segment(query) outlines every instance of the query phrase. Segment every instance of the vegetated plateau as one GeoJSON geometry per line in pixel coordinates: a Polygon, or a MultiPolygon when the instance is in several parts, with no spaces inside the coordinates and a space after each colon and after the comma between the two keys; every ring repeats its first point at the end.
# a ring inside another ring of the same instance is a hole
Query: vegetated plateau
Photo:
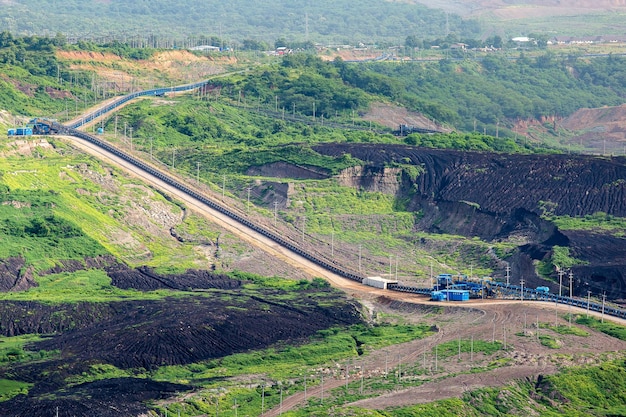
{"type": "MultiPolygon", "coordinates": [[[[1,192],[0,345],[0,415],[74,415],[99,416],[175,414],[190,416],[232,413],[249,415],[302,403],[291,415],[496,415],[500,413],[623,414],[624,328],[581,316],[520,305],[476,306],[473,310],[415,305],[353,291],[349,297],[263,253],[158,191],[79,151],[57,137],[33,139],[7,138],[2,148],[1,192]],[[481,374],[481,389],[461,394],[481,374]],[[577,365],[588,366],[553,376],[559,369],[577,365]],[[522,378],[527,380],[497,390],[490,388],[522,378]]],[[[368,274],[391,273],[394,258],[401,282],[429,286],[430,270],[502,277],[508,263],[513,277],[558,291],[556,266],[573,269],[575,294],[606,293],[612,302],[624,297],[625,158],[564,153],[575,141],[556,122],[582,107],[622,104],[624,61],[620,56],[587,60],[547,55],[510,62],[496,58],[478,62],[421,64],[398,67],[330,62],[305,54],[218,78],[196,94],[153,98],[137,102],[98,122],[108,140],[181,175],[265,224],[276,223],[287,236],[321,247],[346,264],[361,262],[368,274]],[[404,116],[441,132],[396,137],[390,131],[405,121],[404,116]],[[526,99],[513,99],[516,90],[507,80],[522,74],[526,99]],[[491,100],[500,104],[491,112],[483,107],[491,100]],[[383,124],[381,109],[394,110],[383,124]],[[486,85],[483,96],[470,100],[486,85]]],[[[180,61],[165,76],[157,66],[167,53],[106,46],[95,56],[54,40],[5,36],[2,105],[14,114],[54,114],[63,121],[76,117],[91,105],[114,94],[163,79],[185,79],[180,61]]],[[[181,52],[174,55],[208,74],[237,68],[229,58],[206,59],[181,52]]],[[[5,125],[16,123],[10,114],[5,125]]]]}

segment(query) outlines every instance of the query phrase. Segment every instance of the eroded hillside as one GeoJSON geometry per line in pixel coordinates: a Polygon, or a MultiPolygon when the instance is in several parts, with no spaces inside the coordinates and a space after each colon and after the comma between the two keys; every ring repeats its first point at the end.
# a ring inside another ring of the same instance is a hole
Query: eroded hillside
{"type": "MultiPolygon", "coordinates": [[[[560,230],[551,219],[566,216],[577,218],[602,214],[607,216],[626,217],[626,157],[605,158],[575,155],[517,155],[437,150],[400,146],[335,144],[316,146],[315,150],[325,155],[340,156],[347,153],[371,164],[370,175],[376,175],[375,168],[394,163],[410,163],[421,167],[422,172],[414,181],[402,176],[401,197],[410,197],[409,210],[422,212],[423,216],[417,227],[421,230],[437,233],[457,234],[492,241],[512,239],[519,243],[517,252],[509,259],[515,276],[522,276],[529,279],[529,285],[545,285],[535,271],[535,262],[549,260],[555,246],[570,248],[570,254],[582,262],[572,268],[575,278],[575,294],[586,295],[588,290],[597,295],[605,291],[613,299],[626,297],[626,241],[623,232],[592,228],[560,230]]],[[[369,179],[362,175],[354,186],[367,187],[369,179]]],[[[554,290],[556,285],[548,283],[554,290]]]]}

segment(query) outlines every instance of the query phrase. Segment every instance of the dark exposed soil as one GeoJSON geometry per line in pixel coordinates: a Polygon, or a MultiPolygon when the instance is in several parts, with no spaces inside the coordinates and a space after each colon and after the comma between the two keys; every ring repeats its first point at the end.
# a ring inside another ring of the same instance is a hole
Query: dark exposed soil
{"type": "Polygon", "coordinates": [[[331,144],[314,146],[316,151],[325,155],[338,156],[348,153],[372,165],[379,166],[393,162],[414,164],[423,167],[425,171],[416,181],[417,191],[414,204],[419,204],[423,201],[471,202],[478,205],[482,211],[493,213],[508,213],[521,208],[541,215],[540,202],[551,202],[554,206],[553,214],[577,216],[602,212],[626,218],[626,157],[604,158],[575,155],[515,155],[428,149],[405,146],[357,144],[331,144]]]}
{"type": "MultiPolygon", "coordinates": [[[[133,269],[124,264],[118,262],[111,256],[102,256],[94,258],[87,258],[82,261],[76,260],[60,260],[56,266],[39,274],[43,276],[65,272],[74,272],[89,269],[103,269],[111,279],[112,285],[122,289],[135,289],[146,291],[161,289],[186,290],[191,289],[232,289],[240,287],[243,282],[231,278],[227,275],[217,274],[202,270],[190,270],[182,274],[170,275],[158,274],[148,267],[144,266],[133,269]]],[[[25,267],[25,262],[23,258],[14,257],[0,261],[0,291],[4,292],[11,291],[23,291],[37,285],[31,269],[25,267]]]]}
{"type": "Polygon", "coordinates": [[[423,171],[414,182],[404,176],[398,197],[410,198],[409,209],[424,213],[417,227],[428,232],[456,234],[495,241],[513,238],[522,242],[516,254],[510,260],[513,276],[521,276],[531,285],[547,285],[554,289],[556,285],[546,282],[535,274],[533,262],[550,256],[553,245],[569,247],[571,256],[584,261],[587,265],[572,268],[575,277],[574,294],[586,296],[588,290],[597,295],[605,291],[610,299],[626,298],[626,239],[589,231],[559,231],[555,225],[541,217],[545,214],[563,216],[585,216],[600,212],[626,218],[626,157],[605,158],[579,155],[516,155],[427,149],[399,145],[343,144],[325,144],[314,147],[318,153],[338,157],[347,153],[381,170],[390,163],[411,163],[422,167],[423,171]]]}
{"type": "Polygon", "coordinates": [[[191,387],[184,385],[153,381],[148,379],[126,378],[117,378],[82,384],[72,388],[71,390],[54,392],[54,398],[44,396],[36,398],[22,395],[15,398],[8,403],[0,403],[0,411],[3,416],[28,417],[35,416],[51,416],[56,415],[60,417],[81,416],[136,416],[147,412],[148,408],[144,404],[149,401],[169,398],[178,392],[190,390],[191,387]]]}
{"type": "MultiPolygon", "coordinates": [[[[51,336],[30,346],[31,351],[60,351],[60,356],[55,359],[22,365],[5,366],[2,371],[13,379],[35,384],[27,397],[21,396],[0,404],[0,416],[50,416],[59,407],[59,415],[104,416],[120,416],[137,415],[147,410],[144,402],[170,395],[190,387],[159,383],[149,380],[127,378],[102,381],[68,388],[65,381],[69,377],[88,372],[90,364],[110,364],[123,369],[155,369],[160,366],[188,364],[279,344],[297,344],[321,329],[360,322],[360,314],[354,304],[347,302],[342,294],[330,289],[304,289],[296,301],[281,301],[285,294],[277,289],[243,293],[240,288],[242,281],[203,271],[190,271],[178,276],[162,276],[147,268],[133,270],[100,260],[116,286],[141,290],[168,288],[195,290],[205,293],[158,300],[46,305],[35,302],[0,302],[0,334],[7,336],[36,333],[51,336]],[[208,288],[220,288],[208,293],[208,288]]],[[[83,267],[81,263],[65,262],[66,266],[83,267]]]]}
{"type": "Polygon", "coordinates": [[[187,297],[148,302],[132,302],[112,303],[102,308],[95,307],[89,323],[84,323],[82,327],[35,344],[35,351],[61,349],[62,355],[85,361],[96,358],[121,368],[139,368],[152,369],[159,366],[185,364],[228,355],[237,352],[265,347],[280,341],[295,341],[313,334],[318,330],[339,324],[351,324],[359,319],[352,306],[325,308],[306,298],[295,308],[292,303],[271,302],[278,295],[266,292],[262,295],[269,301],[256,297],[243,296],[235,292],[228,292],[221,297],[187,297]]]}
{"type": "Polygon", "coordinates": [[[22,291],[37,285],[33,278],[32,270],[25,267],[25,260],[20,257],[12,257],[1,261],[0,262],[0,292],[17,291],[22,291]]]}

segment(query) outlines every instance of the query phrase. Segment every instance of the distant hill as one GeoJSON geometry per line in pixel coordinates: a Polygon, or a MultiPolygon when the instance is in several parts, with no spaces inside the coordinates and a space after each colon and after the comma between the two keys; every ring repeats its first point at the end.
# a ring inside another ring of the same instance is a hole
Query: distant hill
{"type": "Polygon", "coordinates": [[[443,37],[452,32],[462,36],[477,36],[479,26],[476,22],[463,20],[457,15],[447,15],[444,11],[428,8],[424,5],[376,0],[360,0],[357,4],[344,0],[322,0],[314,2],[302,0],[261,0],[257,1],[235,0],[227,2],[215,0],[184,0],[173,2],[162,0],[113,0],[109,1],[87,0],[22,0],[0,2],[0,31],[5,30],[18,34],[43,34],[52,35],[61,32],[71,37],[96,38],[114,37],[118,39],[152,35],[155,42],[159,39],[192,36],[213,36],[239,42],[248,39],[273,43],[278,39],[334,43],[365,44],[387,42],[394,44],[402,43],[408,35],[424,37],[443,37]]]}
{"type": "Polygon", "coordinates": [[[536,33],[577,36],[609,34],[622,34],[626,28],[626,4],[620,0],[517,0],[513,1],[503,0],[411,0],[415,3],[457,14],[467,19],[479,19],[481,23],[481,30],[487,36],[494,31],[502,35],[514,36],[536,33]]]}
{"type": "Polygon", "coordinates": [[[463,16],[474,16],[489,13],[493,13],[502,17],[513,17],[520,18],[533,16],[552,16],[567,15],[572,16],[574,12],[583,14],[609,11],[613,12],[626,9],[624,3],[620,0],[519,0],[515,1],[493,0],[413,0],[413,2],[440,9],[463,16]]]}

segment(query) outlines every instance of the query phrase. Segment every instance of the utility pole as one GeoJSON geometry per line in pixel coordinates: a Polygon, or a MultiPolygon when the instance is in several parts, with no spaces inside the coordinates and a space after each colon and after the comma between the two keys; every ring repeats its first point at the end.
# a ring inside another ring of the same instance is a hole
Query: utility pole
{"type": "Polygon", "coordinates": [[[388,372],[388,351],[386,351],[385,354],[385,378],[387,378],[388,372]]]}
{"type": "Polygon", "coordinates": [[[524,297],[524,280],[523,277],[520,281],[521,287],[521,300],[523,303],[524,297]]]}
{"type": "Polygon", "coordinates": [[[601,321],[603,324],[604,320],[605,305],[606,297],[606,292],[603,293],[602,306],[602,310],[601,321]]]}
{"type": "Polygon", "coordinates": [[[223,177],[223,181],[222,194],[222,201],[224,201],[225,197],[225,186],[226,180],[226,176],[224,173],[223,177]]]}
{"type": "Polygon", "coordinates": [[[396,256],[395,271],[395,279],[397,282],[398,278],[398,256],[396,256]]]}
{"type": "Polygon", "coordinates": [[[358,267],[358,271],[361,272],[362,268],[361,268],[362,250],[362,245],[359,245],[358,267]]]}
{"type": "Polygon", "coordinates": [[[587,318],[589,317],[590,305],[590,296],[591,292],[592,291],[588,290],[587,303],[587,312],[586,316],[587,318]]]}
{"type": "Polygon", "coordinates": [[[247,187],[247,211],[249,215],[250,205],[250,199],[251,187],[247,187]]]}
{"type": "Polygon", "coordinates": [[[365,370],[364,366],[361,370],[361,380],[360,391],[360,395],[364,394],[363,393],[364,381],[364,376],[365,370]]]}
{"type": "Polygon", "coordinates": [[[525,310],[524,315],[524,333],[525,333],[527,325],[527,313],[525,310]]]}
{"type": "Polygon", "coordinates": [[[555,321],[554,325],[556,328],[558,321],[558,299],[555,299],[555,321]]]}
{"type": "Polygon", "coordinates": [[[506,281],[508,287],[510,284],[510,271],[511,269],[509,264],[507,264],[506,269],[506,281]]]}
{"type": "Polygon", "coordinates": [[[563,296],[562,295],[562,277],[564,273],[565,272],[560,269],[558,270],[559,280],[559,297],[563,296]]]}
{"type": "Polygon", "coordinates": [[[277,224],[277,210],[278,202],[276,201],[274,201],[274,225],[276,228],[277,224]]]}
{"type": "Polygon", "coordinates": [[[434,287],[435,287],[433,283],[433,263],[431,260],[430,265],[430,283],[434,289],[434,287]]]}
{"type": "Polygon", "coordinates": [[[200,183],[199,178],[199,174],[200,162],[197,161],[197,171],[196,175],[197,179],[197,184],[199,185],[200,183]]]}
{"type": "Polygon", "coordinates": [[[539,317],[537,314],[536,319],[536,337],[538,341],[539,339],[539,317]]]}
{"type": "Polygon", "coordinates": [[[402,371],[401,370],[401,357],[402,356],[398,355],[398,382],[401,382],[402,371]]]}

